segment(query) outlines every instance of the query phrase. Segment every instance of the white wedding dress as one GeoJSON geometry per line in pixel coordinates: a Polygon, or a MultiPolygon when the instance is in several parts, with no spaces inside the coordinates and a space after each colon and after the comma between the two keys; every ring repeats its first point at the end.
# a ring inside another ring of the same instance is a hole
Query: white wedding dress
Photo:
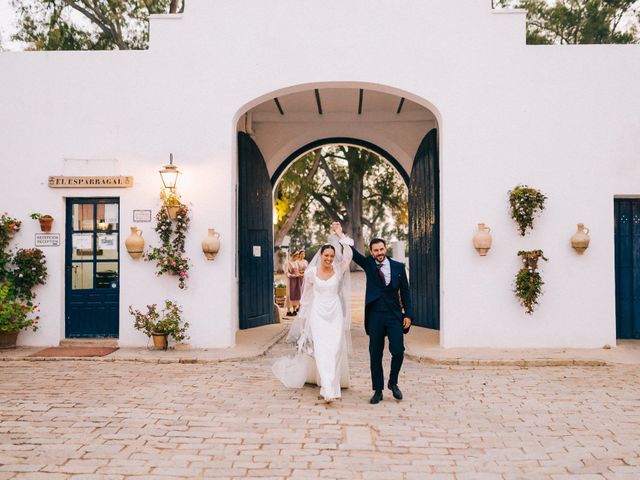
{"type": "Polygon", "coordinates": [[[301,300],[301,308],[296,319],[291,325],[288,340],[298,345],[298,354],[294,357],[282,357],[273,364],[273,372],[288,388],[302,387],[301,378],[306,377],[306,382],[321,386],[320,395],[328,400],[341,398],[341,388],[348,388],[350,383],[348,358],[351,349],[350,326],[351,322],[350,303],[350,280],[349,265],[352,259],[351,240],[344,236],[339,244],[336,238],[331,242],[336,250],[334,262],[334,275],[324,280],[318,277],[319,253],[314,257],[305,273],[304,290],[301,300]]]}
{"type": "Polygon", "coordinates": [[[309,332],[313,346],[313,356],[308,367],[307,382],[316,384],[321,387],[320,394],[326,399],[341,398],[341,387],[348,388],[350,380],[349,375],[348,350],[346,336],[349,333],[345,327],[345,321],[340,293],[340,278],[343,272],[336,272],[327,280],[320,279],[317,275],[317,269],[313,268],[305,277],[305,290],[312,281],[313,295],[313,306],[310,310],[308,319],[309,325],[309,332]]]}

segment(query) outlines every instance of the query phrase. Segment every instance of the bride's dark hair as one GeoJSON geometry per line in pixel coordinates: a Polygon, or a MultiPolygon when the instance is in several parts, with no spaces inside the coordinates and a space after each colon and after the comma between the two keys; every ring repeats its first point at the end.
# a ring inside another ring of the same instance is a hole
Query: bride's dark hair
{"type": "Polygon", "coordinates": [[[322,246],[320,250],[320,254],[323,254],[326,250],[330,249],[334,251],[334,255],[335,253],[335,249],[332,245],[328,244],[326,244],[322,246]]]}

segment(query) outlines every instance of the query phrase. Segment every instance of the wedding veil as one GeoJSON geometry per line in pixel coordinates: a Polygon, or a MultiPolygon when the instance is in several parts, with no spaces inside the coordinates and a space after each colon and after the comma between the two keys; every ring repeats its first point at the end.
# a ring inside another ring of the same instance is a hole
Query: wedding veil
{"type": "MultiPolygon", "coordinates": [[[[333,264],[335,273],[340,276],[339,292],[344,322],[345,339],[348,353],[352,352],[351,331],[351,298],[350,257],[347,263],[341,248],[348,248],[354,242],[347,237],[343,237],[342,243],[336,234],[331,234],[327,243],[335,248],[335,255],[333,264]]],[[[313,288],[304,288],[300,303],[300,309],[289,330],[287,341],[298,345],[298,348],[312,355],[313,349],[309,329],[308,316],[312,309],[314,299],[313,288]]],[[[310,262],[305,274],[305,279],[320,267],[321,252],[320,248],[310,262]]]]}

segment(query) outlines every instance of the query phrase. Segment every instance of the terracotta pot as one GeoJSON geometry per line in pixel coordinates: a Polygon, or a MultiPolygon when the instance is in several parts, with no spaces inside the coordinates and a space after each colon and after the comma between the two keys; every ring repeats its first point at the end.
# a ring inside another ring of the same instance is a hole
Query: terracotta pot
{"type": "Polygon", "coordinates": [[[208,229],[208,234],[202,242],[202,249],[205,255],[208,260],[213,260],[216,256],[219,251],[220,247],[220,234],[212,228],[208,229]]]}
{"type": "Polygon", "coordinates": [[[177,217],[177,215],[182,206],[180,205],[166,205],[165,208],[169,217],[171,220],[175,220],[177,217]]]}
{"type": "Polygon", "coordinates": [[[48,215],[44,215],[46,216],[42,216],[37,220],[39,220],[40,226],[42,232],[51,232],[52,226],[53,221],[54,221],[53,217],[52,217],[48,215]]]}
{"type": "Polygon", "coordinates": [[[157,350],[167,350],[168,348],[168,334],[156,333],[152,333],[153,342],[154,344],[154,348],[157,350]]]}
{"type": "Polygon", "coordinates": [[[135,227],[130,227],[131,233],[129,237],[125,241],[125,247],[131,258],[135,260],[139,259],[142,255],[144,250],[145,242],[142,236],[143,231],[138,228],[134,226],[135,227]]]}
{"type": "Polygon", "coordinates": [[[478,252],[480,256],[486,256],[488,252],[492,245],[492,238],[490,234],[490,228],[486,227],[484,223],[479,223],[477,232],[473,235],[473,244],[475,248],[478,252]]]}
{"type": "Polygon", "coordinates": [[[286,295],[286,287],[275,287],[275,296],[278,298],[285,297],[286,295]]]}
{"type": "Polygon", "coordinates": [[[585,227],[583,223],[578,223],[576,232],[571,238],[571,245],[579,255],[582,255],[589,245],[590,241],[589,233],[589,229],[585,227]]]}
{"type": "Polygon", "coordinates": [[[7,349],[12,349],[16,348],[17,339],[19,332],[14,332],[10,333],[0,333],[0,350],[7,349]]]}

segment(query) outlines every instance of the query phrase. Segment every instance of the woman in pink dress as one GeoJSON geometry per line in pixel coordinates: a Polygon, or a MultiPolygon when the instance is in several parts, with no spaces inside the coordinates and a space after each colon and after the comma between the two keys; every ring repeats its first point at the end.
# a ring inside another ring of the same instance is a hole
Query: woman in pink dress
{"type": "Polygon", "coordinates": [[[287,316],[295,316],[299,308],[302,291],[302,283],[303,277],[300,273],[298,264],[299,256],[299,252],[294,252],[286,266],[286,273],[288,281],[288,301],[287,316]]]}

